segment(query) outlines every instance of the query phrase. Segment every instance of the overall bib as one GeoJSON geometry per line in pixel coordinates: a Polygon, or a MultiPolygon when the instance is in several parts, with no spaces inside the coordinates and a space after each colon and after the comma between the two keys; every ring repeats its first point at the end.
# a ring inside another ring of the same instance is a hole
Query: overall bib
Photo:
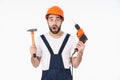
{"type": "Polygon", "coordinates": [[[50,62],[49,70],[46,70],[42,71],[42,76],[41,80],[72,80],[72,77],[70,69],[65,69],[64,66],[62,58],[62,52],[67,42],[70,35],[68,34],[67,34],[64,40],[58,53],[59,54],[54,54],[54,53],[49,44],[47,40],[44,35],[41,35],[41,37],[49,51],[51,55],[50,62]]]}

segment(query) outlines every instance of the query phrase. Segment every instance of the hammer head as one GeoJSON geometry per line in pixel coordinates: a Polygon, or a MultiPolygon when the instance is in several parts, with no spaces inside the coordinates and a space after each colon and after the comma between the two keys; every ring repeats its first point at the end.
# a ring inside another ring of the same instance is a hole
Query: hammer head
{"type": "Polygon", "coordinates": [[[35,28],[34,29],[30,29],[26,31],[33,32],[38,30],[35,28]]]}

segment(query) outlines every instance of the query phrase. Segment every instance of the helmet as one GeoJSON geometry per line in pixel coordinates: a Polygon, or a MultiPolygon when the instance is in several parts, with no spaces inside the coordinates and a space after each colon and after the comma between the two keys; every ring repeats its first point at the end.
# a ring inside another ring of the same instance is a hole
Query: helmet
{"type": "Polygon", "coordinates": [[[49,14],[55,14],[61,16],[63,19],[64,21],[64,15],[63,11],[60,7],[56,6],[51,6],[53,7],[49,8],[45,16],[47,20],[49,14]]]}

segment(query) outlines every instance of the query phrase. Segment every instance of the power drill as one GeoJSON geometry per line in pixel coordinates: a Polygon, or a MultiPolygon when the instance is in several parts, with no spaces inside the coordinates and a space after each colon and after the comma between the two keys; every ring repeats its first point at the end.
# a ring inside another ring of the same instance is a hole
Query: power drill
{"type": "MultiPolygon", "coordinates": [[[[79,28],[81,27],[77,24],[75,24],[75,28],[77,29],[77,34],[76,34],[80,42],[81,40],[84,44],[88,39],[84,32],[82,28],[79,28]]],[[[77,49],[76,47],[75,50],[73,54],[79,50],[77,49]]]]}
{"type": "Polygon", "coordinates": [[[77,29],[77,35],[78,39],[84,43],[88,40],[88,39],[84,32],[82,28],[79,28],[81,27],[77,24],[75,24],[75,28],[77,29]]]}

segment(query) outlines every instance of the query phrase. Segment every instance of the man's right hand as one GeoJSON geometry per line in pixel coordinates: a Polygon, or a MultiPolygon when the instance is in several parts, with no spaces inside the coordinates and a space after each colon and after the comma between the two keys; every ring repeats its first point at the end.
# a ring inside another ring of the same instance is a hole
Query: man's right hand
{"type": "Polygon", "coordinates": [[[36,46],[33,46],[34,45],[30,46],[29,50],[30,50],[30,54],[31,54],[31,62],[34,67],[38,67],[39,65],[41,57],[36,56],[37,49],[36,46]],[[35,54],[35,55],[34,55],[35,54]],[[35,56],[36,56],[36,57],[35,56]]]}
{"type": "Polygon", "coordinates": [[[36,46],[32,46],[34,45],[30,46],[30,53],[33,57],[33,54],[36,54],[37,50],[36,46]]]}

